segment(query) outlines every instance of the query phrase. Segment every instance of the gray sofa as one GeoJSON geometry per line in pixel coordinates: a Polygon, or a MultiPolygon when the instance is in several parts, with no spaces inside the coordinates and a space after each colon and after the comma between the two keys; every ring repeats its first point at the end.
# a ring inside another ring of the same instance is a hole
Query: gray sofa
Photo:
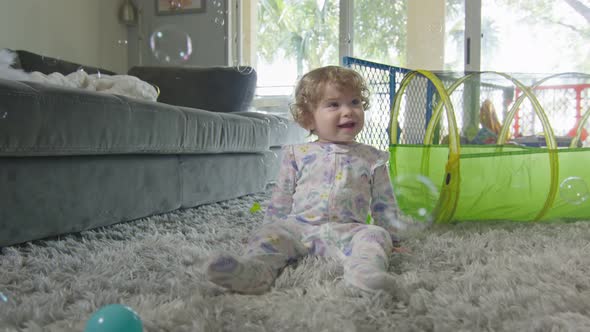
{"type": "MultiPolygon", "coordinates": [[[[128,73],[158,86],[161,92],[158,102],[148,102],[120,96],[22,81],[0,80],[0,247],[99,227],[261,191],[277,174],[280,145],[304,141],[306,133],[291,121],[279,116],[248,111],[256,83],[256,71],[237,71],[227,67],[205,68],[135,67],[128,73]]],[[[17,66],[26,71],[59,72],[65,74],[78,69],[80,65],[17,50],[19,57],[17,66]]],[[[99,68],[85,67],[86,72],[113,73],[99,68]]]]}

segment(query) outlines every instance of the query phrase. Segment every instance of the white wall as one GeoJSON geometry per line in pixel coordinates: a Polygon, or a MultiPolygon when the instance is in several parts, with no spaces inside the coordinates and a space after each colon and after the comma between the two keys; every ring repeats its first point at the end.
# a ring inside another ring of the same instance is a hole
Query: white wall
{"type": "Polygon", "coordinates": [[[127,46],[118,42],[126,39],[127,28],[118,22],[118,9],[122,0],[12,0],[0,2],[0,48],[21,49],[74,62],[101,67],[120,73],[127,72],[127,46]]]}

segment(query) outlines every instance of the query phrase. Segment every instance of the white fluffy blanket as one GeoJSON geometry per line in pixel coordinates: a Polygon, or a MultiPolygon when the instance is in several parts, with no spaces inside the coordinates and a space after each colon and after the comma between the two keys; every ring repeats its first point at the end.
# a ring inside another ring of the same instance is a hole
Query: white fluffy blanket
{"type": "Polygon", "coordinates": [[[158,94],[157,90],[150,84],[136,77],[127,75],[86,74],[82,69],[64,76],[60,73],[54,73],[47,75],[37,72],[31,72],[28,80],[43,83],[57,85],[74,88],[78,88],[106,93],[121,95],[144,100],[156,101],[158,94]]]}
{"type": "Polygon", "coordinates": [[[30,81],[61,86],[88,90],[120,95],[143,100],[156,101],[158,96],[158,92],[156,88],[148,83],[136,77],[128,75],[119,75],[89,74],[81,70],[65,75],[58,73],[53,73],[48,75],[38,72],[29,73],[16,69],[10,67],[14,61],[15,53],[5,49],[0,50],[0,78],[4,79],[13,80],[30,81]]]}

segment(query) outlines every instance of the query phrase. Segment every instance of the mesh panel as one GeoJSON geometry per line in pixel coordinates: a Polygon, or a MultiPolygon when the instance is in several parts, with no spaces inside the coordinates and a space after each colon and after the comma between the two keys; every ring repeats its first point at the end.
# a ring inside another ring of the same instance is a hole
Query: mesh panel
{"type": "MultiPolygon", "coordinates": [[[[361,142],[386,150],[390,144],[389,129],[391,108],[395,95],[404,76],[409,70],[349,57],[344,57],[344,64],[360,73],[367,82],[372,95],[370,108],[366,112],[366,121],[364,129],[356,139],[361,142]]],[[[438,100],[435,88],[425,77],[417,76],[409,84],[402,98],[400,105],[400,114],[398,120],[398,143],[405,144],[423,144],[425,132],[435,106],[438,100]]],[[[463,128],[464,119],[469,116],[464,107],[466,94],[463,86],[459,86],[451,96],[458,128],[463,128]]],[[[499,105],[503,104],[505,87],[488,84],[482,84],[480,90],[482,100],[489,98],[499,105]]],[[[444,112],[434,139],[434,145],[444,142],[449,133],[446,112],[444,112]]],[[[460,76],[450,74],[438,75],[447,87],[460,76]]]]}
{"type": "MultiPolygon", "coordinates": [[[[366,125],[357,140],[386,151],[390,143],[389,130],[391,108],[395,95],[404,76],[409,70],[349,57],[344,57],[344,64],[360,73],[367,81],[372,95],[370,108],[366,112],[366,125]]],[[[482,74],[476,79],[472,79],[457,88],[450,96],[455,113],[455,119],[461,135],[461,143],[465,144],[473,137],[479,128],[479,108],[486,99],[491,101],[497,112],[498,118],[501,124],[520,93],[510,81],[503,79],[502,83],[497,82],[498,77],[491,74],[482,74]]],[[[577,123],[583,113],[590,108],[590,84],[579,84],[543,86],[535,90],[535,94],[548,117],[556,136],[566,136],[577,123]]],[[[398,144],[423,144],[425,131],[437,101],[437,93],[433,86],[425,77],[416,76],[408,86],[401,101],[398,123],[398,144]]],[[[525,99],[511,125],[510,137],[533,136],[542,132],[543,128],[529,101],[525,99]]],[[[434,144],[446,144],[448,137],[448,119],[444,111],[439,127],[434,136],[434,144]]],[[[464,74],[461,73],[436,72],[436,74],[447,88],[464,74]]],[[[528,77],[528,81],[533,82],[541,77],[528,77]]],[[[585,129],[590,131],[590,121],[585,124],[585,129]]]]}
{"type": "MultiPolygon", "coordinates": [[[[540,87],[534,90],[535,95],[539,101],[545,112],[556,136],[566,136],[571,130],[577,126],[578,121],[582,115],[590,106],[590,85],[584,84],[576,85],[548,85],[540,87]]],[[[544,130],[540,121],[536,115],[530,101],[525,100],[518,111],[518,123],[515,135],[522,136],[536,135],[542,133],[544,130]]],[[[586,130],[590,129],[588,121],[585,125],[586,130]]],[[[517,90],[516,94],[519,96],[521,92],[517,90]]]]}
{"type": "Polygon", "coordinates": [[[365,79],[371,92],[370,107],[365,114],[365,125],[360,134],[356,137],[358,141],[371,145],[380,149],[386,150],[389,145],[389,133],[390,111],[394,94],[397,90],[406,70],[384,65],[369,62],[358,59],[355,59],[348,64],[348,66],[360,73],[365,79]]]}

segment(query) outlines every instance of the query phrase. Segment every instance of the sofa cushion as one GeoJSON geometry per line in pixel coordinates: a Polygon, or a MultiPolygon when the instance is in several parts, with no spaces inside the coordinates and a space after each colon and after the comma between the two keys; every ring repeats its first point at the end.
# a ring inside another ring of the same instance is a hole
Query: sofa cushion
{"type": "Polygon", "coordinates": [[[309,132],[302,128],[294,121],[286,115],[271,114],[263,112],[250,111],[248,112],[240,112],[234,113],[239,115],[264,120],[268,125],[270,129],[269,138],[269,147],[280,147],[287,144],[295,144],[305,142],[309,132]]]}
{"type": "Polygon", "coordinates": [[[37,71],[48,75],[52,73],[57,72],[66,75],[76,71],[83,68],[85,72],[89,74],[95,74],[99,72],[103,74],[112,75],[116,75],[115,72],[100,68],[80,64],[46,56],[23,50],[17,50],[18,60],[20,64],[20,68],[27,72],[37,71]]]}
{"type": "Polygon", "coordinates": [[[251,104],[256,87],[257,77],[256,71],[249,67],[240,67],[239,71],[236,67],[162,67],[137,66],[130,69],[128,73],[152,84],[157,86],[160,91],[158,101],[174,105],[204,109],[216,112],[231,112],[246,111],[251,104]]]}
{"type": "Polygon", "coordinates": [[[259,152],[268,150],[269,127],[265,121],[233,114],[218,113],[128,98],[121,96],[29,82],[0,80],[0,156],[36,156],[118,154],[139,153],[159,154],[259,152]]]}

